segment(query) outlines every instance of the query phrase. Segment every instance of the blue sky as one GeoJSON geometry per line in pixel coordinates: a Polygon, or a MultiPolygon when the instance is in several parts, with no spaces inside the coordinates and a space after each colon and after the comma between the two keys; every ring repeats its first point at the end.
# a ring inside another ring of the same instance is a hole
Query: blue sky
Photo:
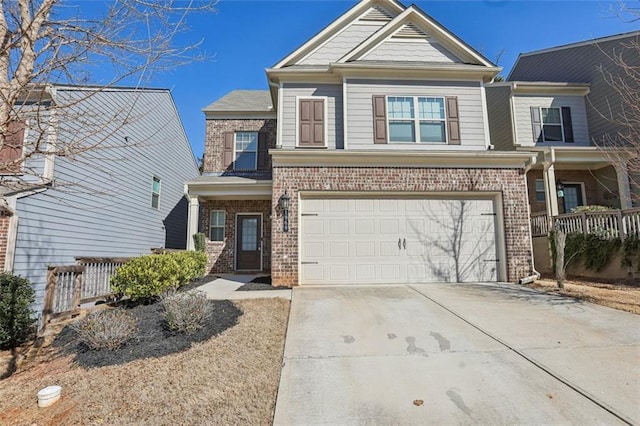
{"type": "MultiPolygon", "coordinates": [[[[356,1],[334,1],[326,0],[304,1],[256,1],[222,0],[218,5],[218,11],[215,15],[196,16],[189,20],[190,33],[180,36],[186,40],[205,39],[202,48],[211,56],[210,60],[183,66],[171,73],[157,76],[152,85],[171,89],[195,155],[201,157],[204,146],[204,116],[200,109],[234,89],[267,89],[264,69],[271,66],[302,44],[352,6],[356,1]]],[[[451,1],[414,1],[427,13],[490,59],[494,61],[500,51],[505,50],[499,64],[507,75],[519,53],[639,29],[640,23],[626,23],[614,16],[619,7],[619,1],[529,1],[507,0],[451,1]]],[[[638,1],[628,3],[637,5],[638,1]]],[[[412,3],[404,1],[407,6],[412,3]]]]}

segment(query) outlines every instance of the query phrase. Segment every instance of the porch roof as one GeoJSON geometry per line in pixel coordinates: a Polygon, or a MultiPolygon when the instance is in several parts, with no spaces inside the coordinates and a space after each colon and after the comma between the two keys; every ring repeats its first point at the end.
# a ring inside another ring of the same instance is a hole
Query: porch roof
{"type": "Polygon", "coordinates": [[[517,149],[529,152],[534,152],[538,153],[538,160],[534,168],[542,168],[546,164],[553,163],[556,169],[577,170],[594,170],[628,161],[634,154],[633,150],[624,148],[605,148],[594,146],[559,146],[555,147],[525,147],[517,149]]]}
{"type": "Polygon", "coordinates": [[[243,200],[254,199],[271,199],[272,191],[272,178],[229,176],[201,176],[185,183],[185,193],[190,197],[201,197],[207,199],[239,199],[243,200]]]}

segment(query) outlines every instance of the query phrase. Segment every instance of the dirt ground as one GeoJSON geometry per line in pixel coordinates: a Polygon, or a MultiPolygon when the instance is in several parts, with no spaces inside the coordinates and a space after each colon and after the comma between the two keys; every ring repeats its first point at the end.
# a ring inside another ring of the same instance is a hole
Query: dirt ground
{"type": "Polygon", "coordinates": [[[579,279],[568,279],[565,283],[565,289],[559,289],[555,280],[549,279],[542,279],[537,281],[529,286],[551,292],[573,297],[593,303],[629,312],[636,314],[640,314],[640,286],[617,284],[598,283],[579,279]]]}
{"type": "Polygon", "coordinates": [[[288,301],[280,299],[256,299],[233,302],[242,312],[236,325],[207,340],[196,343],[186,350],[159,357],[139,359],[121,364],[87,369],[74,362],[74,356],[53,348],[49,350],[59,352],[46,354],[33,366],[0,382],[0,425],[50,425],[103,424],[116,425],[237,424],[271,424],[281,367],[289,305],[288,301]],[[49,385],[62,385],[62,398],[52,407],[43,410],[37,407],[37,391],[49,385]]]}

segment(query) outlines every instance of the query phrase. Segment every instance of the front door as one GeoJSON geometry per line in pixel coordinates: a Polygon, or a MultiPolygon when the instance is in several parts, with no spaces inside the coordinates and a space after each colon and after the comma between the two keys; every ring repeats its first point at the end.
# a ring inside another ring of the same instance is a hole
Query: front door
{"type": "Polygon", "coordinates": [[[564,190],[563,188],[564,196],[564,201],[563,201],[565,213],[571,213],[573,209],[579,206],[583,206],[582,189],[580,184],[564,184],[564,190]]]}
{"type": "Polygon", "coordinates": [[[249,270],[256,271],[261,270],[261,234],[262,236],[261,223],[262,219],[260,215],[237,215],[237,242],[236,257],[237,261],[236,270],[249,270]]]}

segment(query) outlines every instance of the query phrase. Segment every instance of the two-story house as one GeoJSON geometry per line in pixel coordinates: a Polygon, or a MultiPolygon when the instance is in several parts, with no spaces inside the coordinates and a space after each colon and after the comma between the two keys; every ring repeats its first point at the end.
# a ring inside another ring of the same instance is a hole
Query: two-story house
{"type": "Polygon", "coordinates": [[[624,71],[615,64],[614,57],[622,54],[631,65],[640,66],[637,50],[625,48],[625,44],[640,40],[640,31],[520,54],[506,82],[487,85],[487,95],[491,140],[497,149],[532,151],[538,153],[538,161],[527,174],[529,197],[532,213],[545,212],[549,216],[572,212],[576,207],[586,205],[600,205],[623,209],[631,207],[631,190],[626,162],[637,154],[614,141],[624,130],[615,122],[625,108],[619,95],[611,85],[607,77],[621,75],[624,71]]]}
{"type": "Polygon", "coordinates": [[[234,91],[205,108],[206,146],[203,176],[186,184],[190,205],[190,236],[200,230],[206,233],[212,273],[270,270],[274,285],[486,281],[514,281],[532,274],[532,255],[524,172],[536,155],[520,151],[498,152],[490,143],[485,86],[501,69],[417,7],[406,7],[394,0],[363,0],[266,71],[269,91],[234,91]]]}

